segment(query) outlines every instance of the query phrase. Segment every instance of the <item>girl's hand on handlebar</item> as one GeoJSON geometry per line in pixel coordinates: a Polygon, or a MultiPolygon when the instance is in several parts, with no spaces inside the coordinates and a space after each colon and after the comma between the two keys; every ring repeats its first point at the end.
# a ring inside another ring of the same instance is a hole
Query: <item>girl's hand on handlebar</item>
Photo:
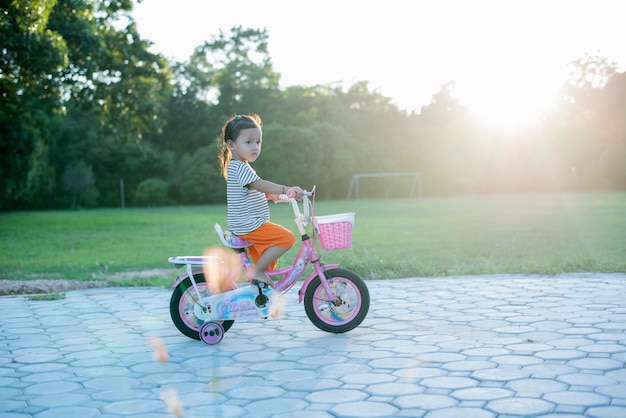
{"type": "Polygon", "coordinates": [[[299,186],[295,186],[293,187],[289,187],[286,192],[286,195],[290,198],[300,199],[304,193],[303,188],[302,190],[299,186]]]}

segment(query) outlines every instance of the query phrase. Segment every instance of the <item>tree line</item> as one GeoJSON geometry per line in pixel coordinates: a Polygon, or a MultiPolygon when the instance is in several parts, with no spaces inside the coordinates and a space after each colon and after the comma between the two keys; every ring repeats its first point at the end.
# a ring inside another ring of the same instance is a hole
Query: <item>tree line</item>
{"type": "MultiPolygon", "coordinates": [[[[264,121],[264,151],[254,167],[260,175],[306,188],[317,185],[320,199],[344,199],[354,173],[421,172],[424,195],[592,190],[626,190],[626,73],[620,73],[616,64],[600,56],[586,56],[570,63],[570,78],[562,83],[558,105],[535,124],[523,129],[509,130],[483,124],[457,99],[455,82],[444,84],[418,112],[405,112],[363,80],[346,87],[339,84],[282,87],[268,51],[269,37],[266,30],[237,27],[221,32],[197,47],[186,62],[171,62],[149,51],[150,43],[140,38],[131,15],[133,0],[98,2],[90,0],[2,2],[3,18],[0,22],[0,165],[1,209],[36,209],[225,203],[225,183],[219,174],[215,141],[224,120],[233,114],[259,113],[264,121]]],[[[361,195],[376,197],[406,196],[410,187],[399,179],[375,179],[361,185],[361,195]]]]}

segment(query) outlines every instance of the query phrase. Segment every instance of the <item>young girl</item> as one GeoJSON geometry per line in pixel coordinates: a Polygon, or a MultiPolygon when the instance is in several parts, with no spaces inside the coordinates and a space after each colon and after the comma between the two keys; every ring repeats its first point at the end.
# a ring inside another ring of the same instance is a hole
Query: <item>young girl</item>
{"type": "Polygon", "coordinates": [[[227,183],[227,223],[229,231],[252,243],[248,250],[255,264],[255,268],[251,278],[273,286],[273,281],[264,272],[274,269],[280,257],[295,244],[295,236],[291,231],[277,224],[270,222],[270,212],[267,200],[271,195],[286,194],[299,199],[304,191],[298,186],[289,187],[261,179],[249,163],[254,162],[261,154],[262,134],[262,122],[259,116],[255,114],[233,116],[223,124],[221,133],[217,140],[220,148],[219,157],[221,172],[227,183]]]}

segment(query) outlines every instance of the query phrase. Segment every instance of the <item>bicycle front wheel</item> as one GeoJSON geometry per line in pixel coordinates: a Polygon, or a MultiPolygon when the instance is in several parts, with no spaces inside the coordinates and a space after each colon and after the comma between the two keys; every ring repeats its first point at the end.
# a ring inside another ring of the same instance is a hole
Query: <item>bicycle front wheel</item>
{"type": "Polygon", "coordinates": [[[343,269],[333,269],[324,272],[332,293],[338,300],[334,303],[323,287],[319,276],[314,278],[305,291],[304,302],[305,311],[309,319],[315,326],[324,331],[334,333],[345,333],[357,327],[365,318],[368,312],[370,303],[369,291],[363,280],[354,272],[343,269]]]}
{"type": "MultiPolygon", "coordinates": [[[[198,301],[197,295],[190,278],[186,278],[174,289],[170,301],[170,315],[174,324],[179,331],[186,336],[197,340],[201,340],[200,330],[204,323],[195,316],[194,311],[194,307],[198,301]]],[[[204,274],[199,274],[193,275],[202,298],[210,296],[212,294],[206,282],[204,274]]],[[[215,321],[221,324],[225,333],[233,324],[235,320],[228,320],[224,321],[215,321]]]]}

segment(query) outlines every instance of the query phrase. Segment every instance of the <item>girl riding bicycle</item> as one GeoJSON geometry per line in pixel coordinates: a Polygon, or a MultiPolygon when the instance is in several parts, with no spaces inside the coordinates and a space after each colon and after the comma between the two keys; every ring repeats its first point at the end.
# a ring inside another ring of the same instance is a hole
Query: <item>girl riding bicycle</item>
{"type": "Polygon", "coordinates": [[[249,164],[258,158],[261,152],[262,136],[262,120],[257,114],[235,115],[226,121],[217,140],[220,149],[219,156],[221,173],[227,182],[227,226],[231,232],[250,242],[252,246],[247,249],[255,264],[250,278],[273,286],[273,281],[265,274],[265,270],[273,270],[277,264],[279,257],[289,250],[295,243],[295,236],[291,231],[280,225],[271,222],[268,199],[275,199],[280,194],[286,194],[291,197],[300,198],[304,191],[298,186],[284,186],[261,178],[249,164]]]}

